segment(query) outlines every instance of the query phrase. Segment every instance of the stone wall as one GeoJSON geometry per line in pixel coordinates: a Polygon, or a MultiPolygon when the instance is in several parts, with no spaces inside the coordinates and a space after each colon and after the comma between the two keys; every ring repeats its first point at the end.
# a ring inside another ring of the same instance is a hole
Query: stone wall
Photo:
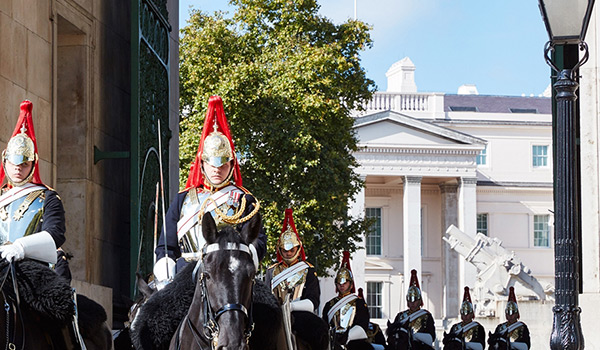
{"type": "MultiPolygon", "coordinates": [[[[74,280],[73,285],[82,288],[105,307],[112,316],[112,302],[121,305],[130,296],[130,159],[106,159],[95,162],[94,149],[107,152],[130,151],[131,92],[131,0],[1,0],[0,6],[0,118],[0,148],[4,149],[18,117],[20,102],[26,98],[34,102],[33,114],[39,151],[41,176],[44,182],[58,191],[64,203],[67,222],[67,241],[63,248],[72,255],[71,268],[74,280]]],[[[178,157],[178,0],[169,0],[167,4],[173,29],[170,35],[171,57],[171,130],[174,136],[171,141],[170,185],[171,193],[177,193],[178,157]]]]}

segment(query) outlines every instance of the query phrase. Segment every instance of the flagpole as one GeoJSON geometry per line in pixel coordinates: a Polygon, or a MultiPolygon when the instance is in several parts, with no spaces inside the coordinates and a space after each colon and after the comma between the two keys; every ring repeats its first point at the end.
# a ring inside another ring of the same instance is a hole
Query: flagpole
{"type": "Polygon", "coordinates": [[[357,20],[357,0],[354,0],[354,20],[357,20]]]}

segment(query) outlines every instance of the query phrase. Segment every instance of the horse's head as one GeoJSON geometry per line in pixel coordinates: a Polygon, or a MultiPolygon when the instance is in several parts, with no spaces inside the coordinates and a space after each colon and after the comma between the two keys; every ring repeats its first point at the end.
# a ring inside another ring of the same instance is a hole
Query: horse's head
{"type": "Polygon", "coordinates": [[[407,332],[400,323],[396,322],[392,323],[388,320],[387,323],[386,336],[388,344],[389,349],[395,350],[402,349],[407,349],[410,341],[409,336],[407,332]]]}
{"type": "Polygon", "coordinates": [[[198,281],[196,288],[195,299],[202,298],[203,302],[203,324],[207,325],[213,339],[213,344],[216,349],[247,349],[247,341],[253,325],[251,318],[252,289],[258,263],[258,259],[255,249],[251,244],[258,236],[261,224],[260,215],[255,215],[247,222],[243,226],[241,233],[229,226],[218,231],[211,214],[207,213],[202,217],[202,232],[207,243],[203,251],[202,260],[199,264],[198,281]]]}
{"type": "Polygon", "coordinates": [[[505,338],[501,335],[497,333],[494,333],[488,332],[488,349],[499,350],[504,350],[508,348],[508,344],[505,338]]]}

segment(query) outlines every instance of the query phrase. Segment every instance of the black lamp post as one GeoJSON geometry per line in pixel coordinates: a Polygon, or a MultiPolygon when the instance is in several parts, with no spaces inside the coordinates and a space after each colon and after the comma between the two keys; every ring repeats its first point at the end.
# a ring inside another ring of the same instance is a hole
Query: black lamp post
{"type": "Polygon", "coordinates": [[[579,283],[580,206],[579,185],[579,162],[577,148],[578,109],[576,104],[578,85],[578,68],[588,60],[588,50],[584,39],[595,0],[539,0],[539,6],[550,40],[545,47],[545,60],[557,74],[554,85],[556,102],[555,114],[553,120],[554,166],[555,263],[555,299],[553,327],[550,342],[551,350],[575,350],[584,349],[584,342],[580,321],[580,309],[578,305],[579,283]],[[554,59],[562,61],[560,70],[549,56],[556,48],[564,57],[554,59]],[[566,57],[566,53],[574,48],[577,57],[577,48],[584,53],[574,61],[566,57]]]}

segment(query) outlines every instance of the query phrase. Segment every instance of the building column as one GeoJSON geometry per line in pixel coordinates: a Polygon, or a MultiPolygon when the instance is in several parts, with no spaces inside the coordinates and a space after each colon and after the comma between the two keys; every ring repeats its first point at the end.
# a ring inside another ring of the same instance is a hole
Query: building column
{"type": "Polygon", "coordinates": [[[406,288],[410,279],[410,272],[413,268],[417,270],[419,281],[421,280],[422,266],[422,235],[421,228],[422,224],[421,220],[421,183],[422,177],[418,176],[405,176],[403,186],[403,269],[406,288]]]}
{"type": "MultiPolygon", "coordinates": [[[[365,271],[366,249],[359,249],[351,256],[351,265],[354,278],[354,282],[356,289],[363,288],[366,296],[365,271]]],[[[355,195],[352,199],[349,213],[353,219],[364,218],[365,214],[365,187],[363,186],[355,195]]],[[[364,234],[361,238],[361,242],[356,242],[359,247],[365,248],[365,238],[364,234]]],[[[366,177],[365,175],[361,175],[361,181],[365,181],[366,177]]]]}
{"type": "MultiPolygon", "coordinates": [[[[447,243],[440,238],[442,246],[442,267],[444,282],[442,288],[442,316],[445,318],[454,318],[458,317],[459,303],[461,297],[460,293],[459,284],[460,277],[459,270],[459,254],[452,249],[447,243]]],[[[441,236],[443,236],[450,225],[454,225],[458,227],[458,184],[454,183],[443,183],[439,185],[441,196],[442,228],[441,236]]]]}
{"type": "MultiPolygon", "coordinates": [[[[461,178],[460,181],[459,191],[458,220],[458,228],[471,237],[475,238],[477,231],[476,223],[477,217],[477,206],[476,190],[477,178],[461,178]]],[[[475,283],[477,274],[477,269],[470,263],[461,258],[460,260],[461,282],[461,286],[466,286],[473,287],[475,283]]]]}

